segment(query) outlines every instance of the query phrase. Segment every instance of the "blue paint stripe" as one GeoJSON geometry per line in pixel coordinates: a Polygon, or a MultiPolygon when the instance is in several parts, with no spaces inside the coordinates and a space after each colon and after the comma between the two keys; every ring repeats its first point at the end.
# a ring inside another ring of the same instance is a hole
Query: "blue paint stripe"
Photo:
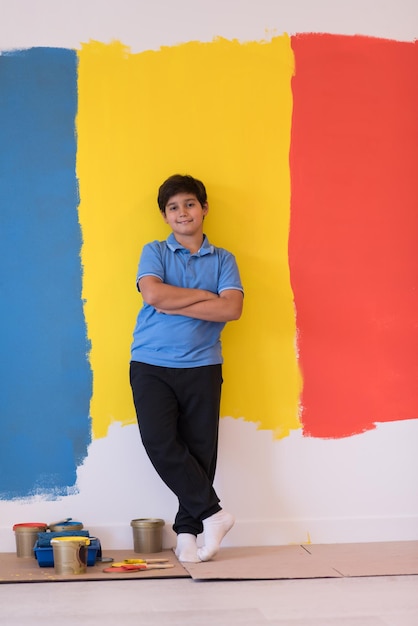
{"type": "Polygon", "coordinates": [[[87,354],[88,349],[81,297],[82,274],[80,262],[81,235],[78,220],[78,191],[75,169],[76,150],[75,119],[77,108],[77,57],[75,51],[49,48],[28,49],[0,55],[0,244],[1,248],[0,281],[1,298],[0,341],[2,355],[0,369],[0,499],[13,499],[38,494],[53,498],[72,492],[76,481],[76,470],[86,456],[91,437],[89,410],[92,380],[87,354]]]}

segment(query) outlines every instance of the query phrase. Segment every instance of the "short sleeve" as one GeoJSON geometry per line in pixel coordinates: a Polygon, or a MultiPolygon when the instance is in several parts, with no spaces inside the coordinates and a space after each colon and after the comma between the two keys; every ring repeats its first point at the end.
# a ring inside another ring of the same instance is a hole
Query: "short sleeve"
{"type": "Polygon", "coordinates": [[[243,291],[243,287],[241,281],[238,267],[234,255],[224,250],[222,250],[220,269],[220,274],[218,284],[218,293],[229,289],[243,291]]]}
{"type": "Polygon", "coordinates": [[[160,243],[161,242],[155,241],[144,245],[139,262],[136,281],[137,285],[139,280],[145,276],[154,276],[158,278],[162,281],[164,281],[164,270],[162,254],[160,243]]]}

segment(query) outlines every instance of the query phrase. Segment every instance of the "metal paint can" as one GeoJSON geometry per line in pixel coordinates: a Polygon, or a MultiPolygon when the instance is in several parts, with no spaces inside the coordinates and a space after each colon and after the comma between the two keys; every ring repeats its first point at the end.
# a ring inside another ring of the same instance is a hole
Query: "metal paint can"
{"type": "Polygon", "coordinates": [[[33,550],[38,537],[38,533],[45,532],[47,528],[47,524],[41,523],[32,523],[18,523],[13,526],[13,531],[15,532],[16,548],[17,557],[24,558],[35,558],[34,550],[33,550]]]}
{"type": "Polygon", "coordinates": [[[57,522],[51,523],[48,528],[53,532],[65,532],[78,531],[83,529],[83,523],[78,521],[74,521],[70,518],[57,522]]]}
{"type": "Polygon", "coordinates": [[[64,575],[73,574],[84,574],[87,570],[87,552],[90,541],[88,537],[67,537],[57,537],[51,540],[51,544],[53,548],[54,565],[55,573],[64,575]]]}
{"type": "Polygon", "coordinates": [[[164,520],[156,518],[139,518],[131,521],[131,525],[133,532],[134,548],[134,552],[138,553],[147,554],[154,553],[162,551],[162,533],[165,522],[164,520]]]}

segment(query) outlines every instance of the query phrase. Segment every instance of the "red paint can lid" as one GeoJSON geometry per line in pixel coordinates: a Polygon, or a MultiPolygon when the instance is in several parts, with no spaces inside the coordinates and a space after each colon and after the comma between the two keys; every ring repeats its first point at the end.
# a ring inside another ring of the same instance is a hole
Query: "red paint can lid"
{"type": "Polygon", "coordinates": [[[28,523],[20,523],[16,524],[13,526],[13,530],[17,529],[15,528],[19,528],[28,527],[33,528],[37,527],[42,528],[46,528],[48,524],[44,523],[38,523],[30,522],[28,523]]]}

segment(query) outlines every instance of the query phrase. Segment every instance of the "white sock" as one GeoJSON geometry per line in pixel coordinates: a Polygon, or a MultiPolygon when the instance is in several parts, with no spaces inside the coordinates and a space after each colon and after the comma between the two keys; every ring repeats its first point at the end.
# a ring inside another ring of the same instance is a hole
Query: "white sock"
{"type": "Polygon", "coordinates": [[[196,536],[192,534],[188,533],[179,533],[177,536],[177,544],[175,550],[175,554],[180,562],[199,562],[200,560],[197,554],[197,549],[196,536]]]}
{"type": "Polygon", "coordinates": [[[218,552],[221,542],[226,534],[232,527],[235,521],[234,516],[222,509],[213,515],[203,520],[204,534],[205,543],[203,547],[198,549],[197,552],[198,558],[202,561],[208,561],[218,552]]]}

